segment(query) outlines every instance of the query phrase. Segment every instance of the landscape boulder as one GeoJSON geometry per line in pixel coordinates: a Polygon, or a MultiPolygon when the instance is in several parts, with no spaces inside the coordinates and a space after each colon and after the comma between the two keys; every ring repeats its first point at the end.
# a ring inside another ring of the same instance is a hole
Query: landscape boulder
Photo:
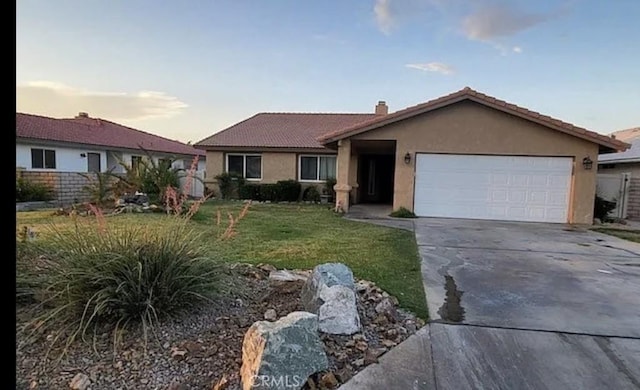
{"type": "Polygon", "coordinates": [[[361,328],[360,318],[357,310],[356,293],[352,270],[342,263],[327,263],[316,266],[302,288],[301,301],[305,310],[318,314],[319,330],[325,333],[334,334],[348,335],[358,332],[361,328]]]}
{"type": "Polygon", "coordinates": [[[244,337],[242,349],[242,366],[240,371],[243,390],[254,390],[267,389],[271,390],[300,389],[307,382],[307,378],[312,374],[328,368],[328,361],[321,341],[318,334],[318,317],[314,314],[306,312],[293,312],[275,322],[261,321],[256,322],[249,328],[244,337]]]}

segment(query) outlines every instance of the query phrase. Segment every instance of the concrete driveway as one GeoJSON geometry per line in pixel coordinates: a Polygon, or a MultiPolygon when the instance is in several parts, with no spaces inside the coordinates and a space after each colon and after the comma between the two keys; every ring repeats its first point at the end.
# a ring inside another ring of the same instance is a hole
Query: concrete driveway
{"type": "Polygon", "coordinates": [[[419,219],[416,223],[416,237],[422,259],[422,272],[431,320],[508,328],[543,330],[596,335],[640,338],[640,244],[634,243],[583,229],[575,230],[563,225],[549,224],[515,223],[446,219],[419,219]]]}
{"type": "Polygon", "coordinates": [[[382,388],[391,389],[640,389],[640,245],[605,235],[564,225],[448,219],[419,218],[414,223],[431,323],[416,334],[382,357],[379,363],[369,366],[341,388],[346,390],[382,388]]]}

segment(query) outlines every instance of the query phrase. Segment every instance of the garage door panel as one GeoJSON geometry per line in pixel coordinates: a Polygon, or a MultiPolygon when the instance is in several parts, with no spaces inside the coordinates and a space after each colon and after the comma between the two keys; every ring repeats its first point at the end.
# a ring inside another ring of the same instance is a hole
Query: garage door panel
{"type": "Polygon", "coordinates": [[[418,216],[424,216],[550,222],[567,222],[568,216],[569,192],[573,162],[572,158],[504,156],[454,155],[420,154],[416,155],[415,211],[418,216]]]}

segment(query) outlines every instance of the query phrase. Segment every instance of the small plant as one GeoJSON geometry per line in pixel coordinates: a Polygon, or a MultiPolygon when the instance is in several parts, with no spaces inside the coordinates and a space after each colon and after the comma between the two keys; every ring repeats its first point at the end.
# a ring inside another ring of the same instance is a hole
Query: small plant
{"type": "Polygon", "coordinates": [[[230,199],[237,195],[238,188],[243,186],[246,180],[241,176],[234,174],[227,173],[225,172],[215,176],[220,191],[221,199],[230,199]]]}
{"type": "Polygon", "coordinates": [[[315,188],[317,187],[312,185],[306,189],[305,190],[303,194],[303,200],[307,201],[318,202],[320,201],[320,194],[317,188],[315,188]]]}
{"type": "Polygon", "coordinates": [[[390,214],[391,217],[402,218],[417,218],[417,217],[414,212],[413,212],[409,210],[404,207],[400,207],[400,208],[396,210],[391,213],[390,214]]]}
{"type": "Polygon", "coordinates": [[[600,219],[602,222],[606,222],[610,219],[609,215],[611,211],[613,211],[616,207],[616,201],[608,201],[596,195],[594,203],[594,218],[600,219]]]}
{"type": "Polygon", "coordinates": [[[51,188],[44,184],[31,182],[23,177],[16,177],[16,202],[43,201],[49,201],[54,199],[54,193],[51,188]]]}

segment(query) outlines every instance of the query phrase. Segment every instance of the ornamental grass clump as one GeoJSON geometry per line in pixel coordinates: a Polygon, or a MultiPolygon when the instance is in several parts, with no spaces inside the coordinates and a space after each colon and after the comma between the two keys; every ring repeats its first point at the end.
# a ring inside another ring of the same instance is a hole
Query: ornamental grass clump
{"type": "Polygon", "coordinates": [[[79,337],[83,338],[96,332],[114,331],[114,338],[121,329],[140,325],[146,342],[149,333],[161,319],[178,313],[210,299],[222,289],[224,269],[221,263],[203,254],[200,235],[190,228],[183,217],[167,216],[168,222],[156,227],[128,225],[116,228],[108,225],[98,210],[96,223],[76,221],[75,228],[64,230],[52,227],[52,238],[41,244],[42,251],[49,254],[46,283],[43,289],[43,299],[34,310],[36,314],[23,330],[27,341],[44,334],[53,346],[62,346],[63,352],[79,337]]]}

